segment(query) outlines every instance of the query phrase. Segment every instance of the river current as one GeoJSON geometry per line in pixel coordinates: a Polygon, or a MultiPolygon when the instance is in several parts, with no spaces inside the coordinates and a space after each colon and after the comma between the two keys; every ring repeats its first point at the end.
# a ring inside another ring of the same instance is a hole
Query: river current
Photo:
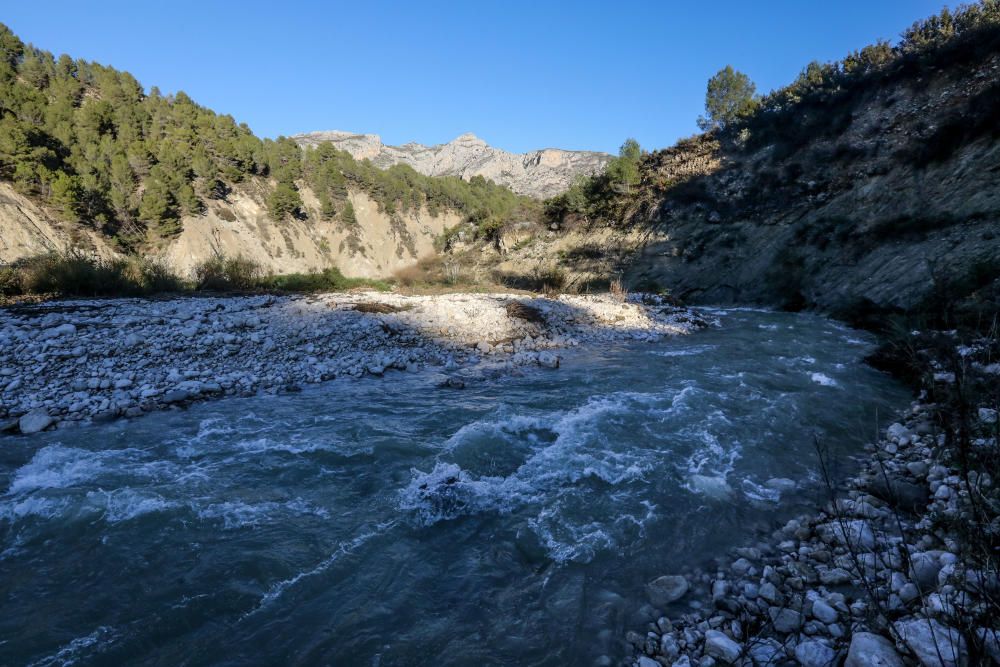
{"type": "Polygon", "coordinates": [[[860,362],[873,343],[870,337],[818,316],[745,310],[718,310],[719,325],[690,336],[564,353],[562,368],[467,382],[464,389],[440,388],[436,373],[394,373],[382,378],[334,381],[296,394],[215,401],[130,421],[0,440],[0,665],[588,665],[625,656],[624,634],[649,622],[644,583],[704,562],[766,530],[820,496],[815,442],[829,448],[844,467],[908,399],[904,388],[860,362]]]}

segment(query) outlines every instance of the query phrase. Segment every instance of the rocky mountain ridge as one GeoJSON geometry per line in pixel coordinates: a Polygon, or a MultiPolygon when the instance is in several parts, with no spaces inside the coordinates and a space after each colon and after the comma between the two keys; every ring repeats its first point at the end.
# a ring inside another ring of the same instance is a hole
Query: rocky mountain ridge
{"type": "Polygon", "coordinates": [[[397,164],[405,164],[428,176],[456,176],[468,180],[475,176],[480,176],[505,186],[517,193],[542,199],[565,192],[579,175],[589,176],[601,172],[612,158],[609,154],[590,151],[573,151],[549,148],[517,154],[493,147],[472,133],[466,133],[447,143],[430,146],[412,142],[399,146],[385,145],[378,135],[335,131],[322,131],[296,135],[291,138],[304,147],[316,146],[328,141],[341,150],[345,150],[358,160],[370,160],[376,166],[384,169],[397,164]]]}

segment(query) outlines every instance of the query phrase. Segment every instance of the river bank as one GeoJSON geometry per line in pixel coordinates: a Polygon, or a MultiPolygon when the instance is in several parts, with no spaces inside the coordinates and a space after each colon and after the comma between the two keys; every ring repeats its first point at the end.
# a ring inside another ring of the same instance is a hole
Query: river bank
{"type": "Polygon", "coordinates": [[[706,325],[706,320],[692,311],[671,306],[654,297],[629,301],[608,296],[569,296],[529,298],[510,294],[462,294],[414,296],[360,292],[299,296],[258,296],[57,301],[0,310],[0,432],[32,432],[139,415],[220,396],[244,396],[294,391],[306,384],[346,376],[381,375],[391,370],[414,371],[427,367],[441,371],[445,388],[459,388],[479,375],[503,373],[524,365],[559,367],[558,349],[589,343],[656,339],[691,332],[706,325]]]}
{"type": "Polygon", "coordinates": [[[808,667],[886,665],[950,666],[1000,664],[997,608],[1000,580],[994,558],[1000,524],[997,519],[1000,498],[994,476],[998,440],[997,389],[1000,378],[996,340],[984,339],[963,343],[953,333],[928,335],[913,331],[905,342],[921,392],[908,411],[884,430],[860,463],[860,470],[841,484],[836,481],[835,461],[818,441],[821,477],[831,498],[823,508],[790,521],[776,531],[702,567],[650,580],[645,593],[663,612],[642,633],[630,631],[627,637],[639,656],[628,663],[639,667],[798,664],[808,667]]]}

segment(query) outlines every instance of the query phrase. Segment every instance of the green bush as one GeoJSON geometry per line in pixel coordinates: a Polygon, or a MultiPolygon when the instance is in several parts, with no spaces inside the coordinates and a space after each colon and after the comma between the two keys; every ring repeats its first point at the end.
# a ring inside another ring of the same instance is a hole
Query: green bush
{"type": "Polygon", "coordinates": [[[261,281],[261,286],[270,289],[291,292],[309,292],[340,291],[360,287],[369,287],[387,292],[390,288],[389,284],[383,281],[359,278],[346,278],[337,268],[328,268],[321,272],[272,275],[261,281]]]}
{"type": "Polygon", "coordinates": [[[0,268],[0,296],[15,296],[23,294],[23,288],[20,271],[11,266],[4,266],[0,268]]]}

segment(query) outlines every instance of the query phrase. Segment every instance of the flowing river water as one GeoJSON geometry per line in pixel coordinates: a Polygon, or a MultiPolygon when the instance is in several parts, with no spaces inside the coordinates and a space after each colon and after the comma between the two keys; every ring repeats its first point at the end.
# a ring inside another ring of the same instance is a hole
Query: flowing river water
{"type": "Polygon", "coordinates": [[[859,361],[872,345],[870,337],[817,316],[742,310],[714,311],[720,325],[689,336],[567,353],[559,371],[538,370],[469,384],[462,390],[437,388],[440,376],[421,373],[332,382],[292,395],[221,400],[117,423],[0,441],[0,665],[587,665],[624,656],[623,635],[648,623],[645,582],[701,563],[771,527],[819,494],[816,439],[846,461],[908,400],[904,388],[859,361]],[[780,493],[766,482],[784,477],[797,483],[780,493]]]}

